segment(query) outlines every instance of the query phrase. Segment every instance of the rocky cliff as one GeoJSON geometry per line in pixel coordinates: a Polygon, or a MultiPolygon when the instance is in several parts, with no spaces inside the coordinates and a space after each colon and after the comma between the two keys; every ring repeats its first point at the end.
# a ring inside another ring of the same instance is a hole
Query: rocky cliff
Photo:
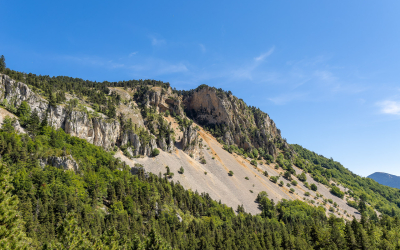
{"type": "MultiPolygon", "coordinates": [[[[253,107],[248,107],[243,101],[234,96],[230,92],[226,92],[214,88],[203,85],[184,96],[185,112],[198,123],[211,130],[214,135],[221,138],[226,144],[230,145],[234,144],[246,150],[253,148],[264,148],[272,157],[277,155],[276,141],[282,141],[280,133],[272,119],[265,113],[253,107]]],[[[282,143],[287,146],[286,142],[282,143]]]]}

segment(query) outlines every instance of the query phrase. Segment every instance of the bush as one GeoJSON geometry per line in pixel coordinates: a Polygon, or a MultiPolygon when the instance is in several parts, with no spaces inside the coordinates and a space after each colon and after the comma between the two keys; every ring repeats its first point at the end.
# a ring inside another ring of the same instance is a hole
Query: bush
{"type": "Polygon", "coordinates": [[[234,172],[233,174],[233,171],[229,171],[228,174],[229,176],[233,176],[234,172]]]}
{"type": "Polygon", "coordinates": [[[287,170],[284,174],[284,178],[286,178],[288,180],[292,179],[291,178],[291,173],[288,171],[287,170]]]}
{"type": "Polygon", "coordinates": [[[317,191],[318,188],[317,187],[315,184],[311,184],[310,188],[311,186],[311,190],[316,191],[317,191]]]}
{"type": "Polygon", "coordinates": [[[294,188],[290,188],[290,191],[288,192],[293,193],[295,192],[295,189],[294,188]]]}
{"type": "Polygon", "coordinates": [[[248,180],[250,179],[246,176],[245,179],[248,180]]]}
{"type": "Polygon", "coordinates": [[[289,183],[287,183],[286,186],[289,187],[292,185],[289,183]]]}
{"type": "Polygon", "coordinates": [[[165,117],[168,117],[170,114],[169,110],[166,110],[164,114],[165,117]]]}
{"type": "Polygon", "coordinates": [[[263,175],[264,173],[264,176],[268,177],[268,172],[266,171],[264,171],[263,175]]]}
{"type": "Polygon", "coordinates": [[[304,172],[301,173],[301,174],[297,176],[300,181],[304,182],[308,179],[307,178],[304,172]]]}
{"type": "Polygon", "coordinates": [[[204,174],[207,175],[207,172],[205,170],[204,174]]]}
{"type": "Polygon", "coordinates": [[[161,153],[160,152],[156,147],[154,150],[153,148],[152,155],[153,157],[157,156],[161,153]]]}
{"type": "Polygon", "coordinates": [[[330,206],[329,211],[333,213],[335,210],[332,206],[331,208],[330,206]]]}
{"type": "Polygon", "coordinates": [[[292,180],[291,184],[295,186],[297,186],[298,182],[296,180],[292,180]]]}
{"type": "Polygon", "coordinates": [[[279,186],[281,186],[281,188],[284,184],[284,182],[282,181],[280,181],[279,186]]]}
{"type": "Polygon", "coordinates": [[[271,176],[270,179],[271,182],[276,183],[277,183],[278,178],[275,176],[271,176]]]}
{"type": "Polygon", "coordinates": [[[344,195],[344,194],[338,187],[334,186],[333,186],[330,191],[332,194],[342,199],[343,199],[344,195]]]}
{"type": "Polygon", "coordinates": [[[181,174],[185,173],[184,172],[184,168],[181,166],[178,172],[181,174]]]}
{"type": "Polygon", "coordinates": [[[252,161],[251,159],[251,164],[255,166],[257,166],[257,161],[253,159],[252,161]]]}
{"type": "Polygon", "coordinates": [[[304,182],[304,186],[309,189],[310,189],[308,182],[304,182]]]}
{"type": "Polygon", "coordinates": [[[206,164],[206,161],[204,157],[200,159],[200,163],[202,164],[206,164]]]}
{"type": "Polygon", "coordinates": [[[306,196],[310,196],[310,193],[309,192],[305,192],[304,196],[305,195],[306,196]]]}

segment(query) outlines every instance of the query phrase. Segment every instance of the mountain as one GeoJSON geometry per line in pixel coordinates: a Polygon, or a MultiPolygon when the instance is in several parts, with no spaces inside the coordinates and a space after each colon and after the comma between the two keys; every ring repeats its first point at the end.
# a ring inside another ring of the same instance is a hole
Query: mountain
{"type": "Polygon", "coordinates": [[[393,175],[386,173],[380,172],[376,172],[372,174],[367,177],[370,178],[383,185],[390,186],[388,187],[399,188],[400,190],[400,176],[393,175]]]}
{"type": "Polygon", "coordinates": [[[24,239],[21,244],[27,244],[34,249],[52,248],[57,249],[76,247],[106,249],[229,249],[319,249],[333,246],[340,249],[363,244],[367,241],[371,249],[390,248],[399,227],[400,195],[397,189],[384,186],[370,179],[357,176],[337,162],[297,145],[289,145],[269,115],[257,108],[248,106],[231,92],[204,85],[190,91],[180,91],[161,81],[147,80],[134,80],[115,82],[95,82],[63,76],[53,77],[29,74],[6,69],[0,75],[0,118],[2,122],[0,137],[1,170],[6,178],[9,196],[19,200],[19,212],[24,221],[26,235],[31,241],[24,239]],[[375,238],[367,239],[366,229],[375,238]],[[385,230],[389,233],[379,236],[385,230]]]}

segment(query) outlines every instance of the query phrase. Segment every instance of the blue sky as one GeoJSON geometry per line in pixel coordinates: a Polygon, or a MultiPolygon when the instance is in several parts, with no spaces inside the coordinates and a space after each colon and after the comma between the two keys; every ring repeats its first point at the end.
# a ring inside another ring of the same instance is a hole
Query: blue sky
{"type": "Polygon", "coordinates": [[[155,79],[169,82],[178,89],[189,89],[205,84],[230,91],[250,105],[259,107],[270,115],[290,143],[296,143],[327,157],[331,157],[362,177],[377,171],[400,175],[400,14],[400,1],[392,1],[251,1],[147,1],[143,3],[128,1],[12,1],[0,0],[0,54],[5,54],[7,66],[15,70],[48,75],[65,75],[99,81],[113,81],[133,79],[155,79]]]}

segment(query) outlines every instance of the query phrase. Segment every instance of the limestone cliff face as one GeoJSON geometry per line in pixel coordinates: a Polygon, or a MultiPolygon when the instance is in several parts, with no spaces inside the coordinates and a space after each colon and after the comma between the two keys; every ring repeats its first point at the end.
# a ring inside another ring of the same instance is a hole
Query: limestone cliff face
{"type": "Polygon", "coordinates": [[[281,138],[280,132],[274,123],[267,114],[255,109],[248,107],[243,101],[232,95],[208,86],[205,86],[194,91],[184,99],[185,111],[196,121],[201,125],[214,127],[217,125],[223,128],[221,132],[221,138],[227,145],[235,144],[239,147],[246,149],[253,148],[264,148],[268,150],[270,155],[276,155],[277,151],[273,142],[275,138],[281,138]]]}
{"type": "Polygon", "coordinates": [[[152,106],[156,107],[156,111],[160,112],[164,112],[168,109],[170,113],[174,113],[178,115],[183,116],[184,114],[182,107],[182,103],[178,95],[174,94],[170,88],[167,90],[163,89],[159,87],[155,87],[150,90],[146,99],[147,99],[147,106],[152,106]]]}
{"type": "MultiPolygon", "coordinates": [[[[101,146],[107,150],[113,147],[121,137],[121,126],[119,121],[102,117],[91,117],[86,111],[70,110],[63,105],[51,106],[48,101],[32,91],[26,84],[12,80],[12,79],[5,75],[0,74],[0,102],[4,102],[6,99],[7,105],[11,105],[16,109],[24,100],[30,105],[32,112],[35,108],[42,120],[47,114],[48,124],[56,129],[60,128],[64,129],[66,133],[86,140],[94,145],[101,146]]],[[[149,145],[144,145],[141,150],[138,138],[134,143],[138,149],[137,154],[139,150],[148,154],[157,143],[153,142],[149,145]]]]}
{"type": "Polygon", "coordinates": [[[198,130],[192,125],[189,126],[183,129],[182,133],[183,131],[182,146],[183,150],[189,152],[196,152],[199,146],[199,142],[198,135],[199,137],[198,130]]]}

